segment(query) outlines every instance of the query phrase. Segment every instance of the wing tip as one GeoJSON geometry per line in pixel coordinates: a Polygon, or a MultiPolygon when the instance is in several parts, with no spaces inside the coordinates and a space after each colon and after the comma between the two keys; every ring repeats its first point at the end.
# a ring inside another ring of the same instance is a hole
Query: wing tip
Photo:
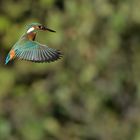
{"type": "Polygon", "coordinates": [[[62,58],[63,57],[63,53],[59,50],[55,50],[55,55],[51,58],[45,61],[43,61],[47,63],[48,62],[49,63],[54,62],[62,58]]]}

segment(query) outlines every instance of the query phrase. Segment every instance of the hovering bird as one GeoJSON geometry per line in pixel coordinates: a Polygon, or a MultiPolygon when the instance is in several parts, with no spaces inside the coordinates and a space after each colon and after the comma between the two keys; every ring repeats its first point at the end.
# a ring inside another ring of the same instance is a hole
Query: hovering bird
{"type": "Polygon", "coordinates": [[[60,58],[61,58],[62,55],[60,51],[53,48],[49,48],[48,46],[41,44],[35,41],[36,35],[38,31],[46,31],[55,32],[55,31],[46,27],[39,23],[33,23],[27,26],[27,31],[23,35],[15,44],[10,51],[6,58],[5,64],[7,64],[7,63],[15,58],[20,58],[18,59],[24,60],[41,63],[42,62],[52,62],[60,58]]]}

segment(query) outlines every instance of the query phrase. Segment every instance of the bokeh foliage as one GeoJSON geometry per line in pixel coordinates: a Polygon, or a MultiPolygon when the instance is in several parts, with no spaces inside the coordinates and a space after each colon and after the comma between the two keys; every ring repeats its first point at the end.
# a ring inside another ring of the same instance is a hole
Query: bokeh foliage
{"type": "Polygon", "coordinates": [[[0,47],[0,105],[0,140],[140,140],[140,0],[48,0],[0,0],[0,47]],[[4,65],[6,55],[12,46],[25,31],[26,25],[32,22],[39,22],[48,26],[57,31],[56,34],[50,33],[39,33],[37,40],[50,46],[61,50],[64,55],[62,59],[53,63],[39,64],[16,60],[11,62],[7,65],[4,65]]]}

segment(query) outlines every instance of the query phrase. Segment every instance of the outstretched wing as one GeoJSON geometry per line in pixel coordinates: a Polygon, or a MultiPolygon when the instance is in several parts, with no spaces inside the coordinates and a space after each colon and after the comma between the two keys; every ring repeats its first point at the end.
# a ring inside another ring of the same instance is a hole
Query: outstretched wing
{"type": "Polygon", "coordinates": [[[60,51],[52,48],[50,48],[45,45],[43,45],[37,42],[33,41],[26,41],[25,43],[20,46],[14,48],[15,53],[15,57],[19,58],[19,59],[35,62],[51,62],[56,60],[60,58],[61,58],[62,55],[60,51]]]}

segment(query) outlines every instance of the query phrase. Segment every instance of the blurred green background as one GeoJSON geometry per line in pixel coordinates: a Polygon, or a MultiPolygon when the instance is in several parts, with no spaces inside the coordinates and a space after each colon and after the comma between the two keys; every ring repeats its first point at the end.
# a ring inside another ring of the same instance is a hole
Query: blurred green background
{"type": "Polygon", "coordinates": [[[37,0],[1,0],[0,3],[0,140],[140,140],[140,0],[37,0]],[[26,25],[33,22],[39,22],[57,31],[56,33],[39,33],[36,40],[51,47],[61,50],[64,55],[62,59],[51,64],[46,63],[40,64],[16,60],[11,62],[7,65],[4,65],[5,58],[10,49],[18,39],[25,31],[26,25]]]}

